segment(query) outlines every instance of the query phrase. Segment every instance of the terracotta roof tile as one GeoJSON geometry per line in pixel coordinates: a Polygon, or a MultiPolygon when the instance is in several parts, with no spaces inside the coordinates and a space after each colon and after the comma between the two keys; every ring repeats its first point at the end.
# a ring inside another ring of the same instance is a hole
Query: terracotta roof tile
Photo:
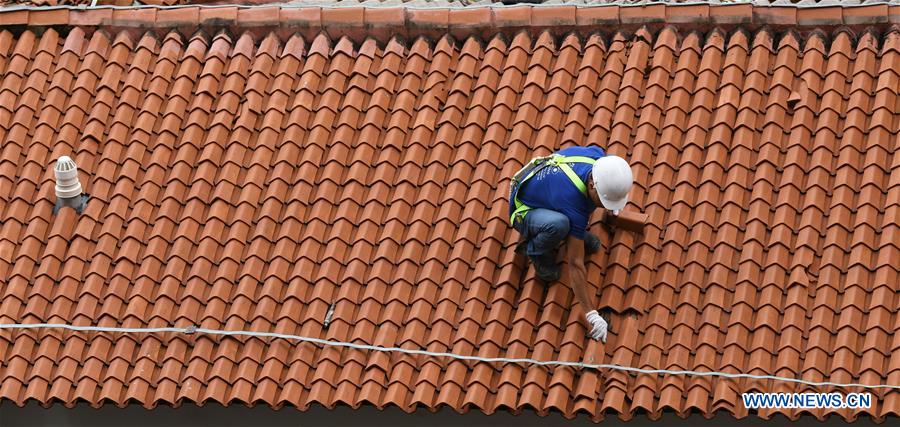
{"type": "MultiPolygon", "coordinates": [[[[0,321],[136,327],[189,326],[278,332],[361,343],[496,357],[534,357],[667,369],[717,370],[845,382],[898,383],[896,291],[900,253],[900,161],[896,152],[897,30],[834,33],[666,26],[554,38],[558,26],[580,27],[589,20],[713,19],[745,23],[719,5],[671,12],[662,5],[605,15],[570,6],[537,12],[530,7],[493,8],[492,26],[537,26],[532,30],[477,39],[457,30],[455,13],[318,9],[199,12],[154,18],[184,21],[186,27],[141,34],[89,27],[100,15],[71,11],[70,22],[85,24],[62,35],[53,28],[0,35],[0,202],[0,321]],[[612,313],[612,332],[606,345],[588,340],[567,285],[569,277],[545,287],[514,251],[516,237],[505,221],[508,178],[531,157],[576,144],[596,144],[630,158],[637,181],[627,210],[648,215],[643,235],[597,228],[604,249],[587,263],[593,299],[612,313]],[[82,216],[67,208],[53,215],[53,159],[73,154],[89,201],[82,216]],[[414,24],[437,37],[362,41],[354,26],[372,19],[414,24]],[[309,32],[284,38],[275,32],[194,31],[197,21],[311,24],[309,32]],[[347,24],[335,33],[318,33],[319,22],[347,24]]],[[[235,337],[1,331],[0,400],[128,404],[238,403],[300,407],[335,404],[494,410],[621,416],[728,412],[742,418],[751,414],[735,400],[744,391],[809,391],[808,387],[770,381],[696,378],[459,361],[235,337]]],[[[754,8],[750,18],[777,24],[792,16],[802,25],[831,25],[833,10],[804,13],[754,8]]],[[[898,393],[889,390],[872,410],[834,413],[848,419],[862,414],[881,420],[900,413],[898,393]]],[[[105,18],[130,23],[150,14],[117,12],[105,18]]]]}

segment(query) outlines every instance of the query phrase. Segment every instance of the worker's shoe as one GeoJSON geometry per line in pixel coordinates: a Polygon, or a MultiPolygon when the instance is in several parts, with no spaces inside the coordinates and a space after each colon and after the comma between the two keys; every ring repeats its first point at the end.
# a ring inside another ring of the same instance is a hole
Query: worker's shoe
{"type": "Polygon", "coordinates": [[[596,253],[600,251],[601,247],[601,243],[599,238],[595,235],[591,233],[586,233],[584,241],[585,251],[587,255],[591,255],[596,253]]]}
{"type": "Polygon", "coordinates": [[[528,256],[534,265],[536,274],[539,279],[547,283],[553,282],[559,279],[561,274],[559,266],[556,263],[554,254],[543,254],[545,255],[533,256],[528,256]]]}

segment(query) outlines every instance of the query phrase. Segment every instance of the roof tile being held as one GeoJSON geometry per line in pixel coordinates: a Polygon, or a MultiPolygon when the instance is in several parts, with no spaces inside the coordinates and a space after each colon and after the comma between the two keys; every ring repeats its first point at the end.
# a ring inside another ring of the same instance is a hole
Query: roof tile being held
{"type": "MultiPolygon", "coordinates": [[[[109,34],[103,31],[0,32],[0,285],[0,324],[45,322],[128,327],[188,327],[275,332],[374,345],[496,357],[555,359],[654,368],[765,374],[817,381],[899,384],[900,366],[896,361],[900,203],[900,153],[897,146],[899,32],[785,33],[712,30],[704,33],[668,28],[587,36],[517,33],[514,37],[359,42],[344,38],[236,34],[109,34]],[[506,223],[508,178],[532,157],[575,144],[596,144],[631,160],[636,182],[627,210],[648,215],[642,235],[593,224],[605,247],[587,263],[591,294],[613,317],[608,343],[590,341],[566,281],[544,286],[514,253],[517,236],[506,223]],[[89,199],[81,216],[67,208],[54,216],[53,160],[71,155],[89,199]]],[[[594,417],[728,412],[748,416],[737,396],[746,391],[814,391],[809,387],[776,381],[689,377],[475,362],[327,347],[284,340],[163,333],[133,334],[1,330],[0,335],[0,399],[13,401],[164,404],[219,402],[307,408],[310,404],[468,410],[528,410],[594,417]]],[[[900,392],[876,391],[878,405],[867,411],[836,411],[847,420],[866,413],[880,420],[900,414],[900,392]]],[[[798,418],[800,411],[760,411],[798,418]]]]}

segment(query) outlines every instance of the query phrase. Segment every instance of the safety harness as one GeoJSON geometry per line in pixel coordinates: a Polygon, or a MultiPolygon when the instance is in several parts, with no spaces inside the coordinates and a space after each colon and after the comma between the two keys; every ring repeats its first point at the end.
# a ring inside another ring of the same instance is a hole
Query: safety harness
{"type": "Polygon", "coordinates": [[[567,176],[579,191],[583,194],[587,195],[587,188],[584,183],[575,172],[569,164],[574,163],[585,163],[593,165],[596,159],[584,156],[565,156],[557,154],[547,156],[534,158],[528,163],[518,172],[513,176],[510,188],[511,193],[509,198],[513,200],[514,206],[514,210],[510,217],[510,223],[515,225],[516,219],[523,220],[528,211],[533,209],[521,202],[518,198],[518,192],[522,185],[540,171],[548,166],[553,167],[559,167],[567,176]]]}

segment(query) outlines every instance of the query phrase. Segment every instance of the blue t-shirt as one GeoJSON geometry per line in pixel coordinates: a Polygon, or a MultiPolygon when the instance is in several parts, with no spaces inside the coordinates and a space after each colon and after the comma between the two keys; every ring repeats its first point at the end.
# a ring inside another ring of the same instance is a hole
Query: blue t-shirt
{"type": "MultiPolygon", "coordinates": [[[[518,192],[519,201],[532,208],[542,208],[549,209],[562,213],[568,217],[570,224],[569,235],[581,240],[585,238],[589,219],[591,214],[596,207],[590,197],[579,190],[565,173],[558,167],[548,167],[533,176],[522,185],[518,192]]],[[[606,155],[600,147],[570,147],[557,152],[565,156],[583,156],[598,159],[606,155]]],[[[588,175],[592,169],[592,165],[585,163],[569,163],[573,170],[586,184],[588,175]]],[[[512,212],[514,202],[510,200],[512,212]]]]}

